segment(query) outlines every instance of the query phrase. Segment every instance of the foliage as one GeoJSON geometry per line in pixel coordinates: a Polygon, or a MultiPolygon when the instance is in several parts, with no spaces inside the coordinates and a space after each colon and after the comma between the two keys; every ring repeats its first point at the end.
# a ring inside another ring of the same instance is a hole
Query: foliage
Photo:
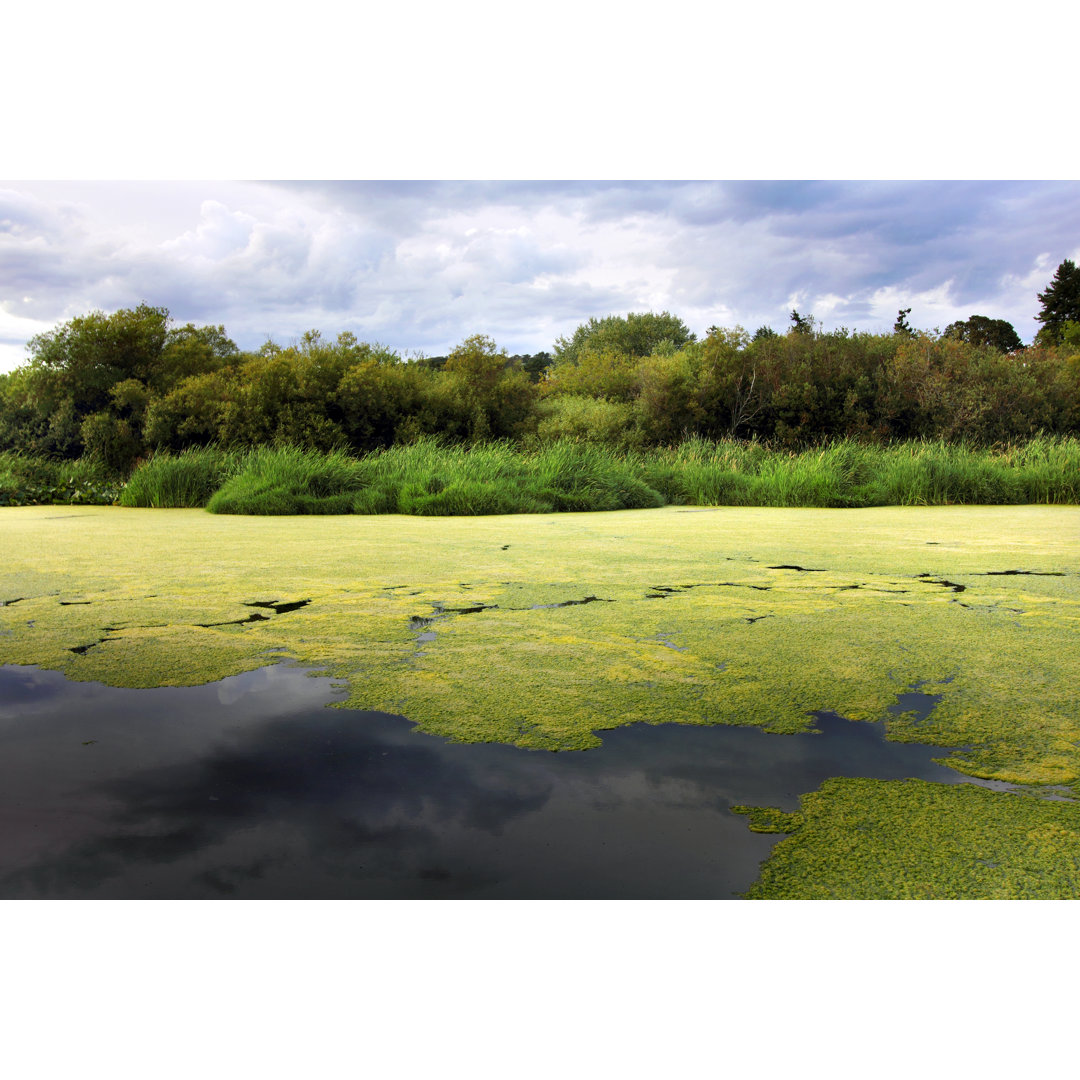
{"type": "Polygon", "coordinates": [[[538,435],[522,447],[507,441],[467,446],[425,436],[356,458],[295,447],[264,447],[253,451],[189,450],[178,456],[160,452],[136,468],[120,501],[129,506],[208,506],[218,513],[404,513],[441,514],[540,513],[620,509],[668,504],[795,507],[861,507],[897,505],[1080,503],[1080,440],[1042,437],[991,451],[941,442],[914,442],[881,447],[844,439],[801,452],[770,449],[759,443],[693,438],[670,447],[615,449],[608,440],[556,436],[555,423],[617,422],[630,406],[563,397],[549,404],[553,410],[538,435]]]}
{"type": "Polygon", "coordinates": [[[238,348],[225,336],[223,327],[171,327],[167,309],[144,304],[109,315],[97,310],[33,338],[29,343],[31,362],[0,387],[0,447],[72,459],[86,453],[115,471],[125,471],[146,449],[143,426],[154,399],[167,393],[185,378],[219,369],[234,360],[238,348]]]}
{"type": "Polygon", "coordinates": [[[33,340],[31,363],[0,377],[0,448],[68,461],[85,455],[120,476],[153,452],[213,445],[235,450],[271,444],[360,454],[434,436],[464,444],[572,437],[621,449],[669,445],[688,439],[742,438],[796,451],[847,437],[870,443],[939,439],[989,447],[1046,434],[1065,435],[1080,431],[1080,320],[1068,320],[1024,350],[1008,322],[976,316],[950,326],[942,336],[910,330],[903,308],[897,333],[824,332],[814,318],[794,311],[788,333],[712,327],[701,342],[669,313],[592,318],[548,355],[510,356],[485,335],[469,336],[446,357],[405,363],[395,352],[344,333],[331,341],[312,329],[288,347],[269,342],[255,352],[241,353],[220,327],[170,326],[167,311],[146,306],[108,316],[96,311],[33,340]]]}
{"type": "Polygon", "coordinates": [[[590,347],[583,348],[573,359],[557,360],[551,368],[541,390],[543,398],[562,396],[586,396],[610,402],[631,402],[639,393],[638,366],[640,359],[609,347],[590,347]]]}
{"type": "Polygon", "coordinates": [[[1013,325],[1004,319],[993,319],[980,315],[974,315],[965,320],[952,323],[943,331],[943,337],[957,339],[976,346],[986,346],[994,348],[1003,353],[1015,352],[1023,349],[1023,344],[1013,325]]]}
{"type": "Polygon", "coordinates": [[[1043,324],[1038,337],[1049,343],[1060,343],[1067,322],[1080,322],[1080,270],[1070,259],[1065,259],[1058,267],[1052,280],[1043,292],[1037,293],[1041,308],[1035,319],[1043,324]]]}
{"type": "Polygon", "coordinates": [[[98,463],[88,460],[64,462],[35,457],[10,451],[0,451],[0,506],[67,504],[82,505],[111,505],[122,495],[123,483],[98,463]]]}
{"type": "Polygon", "coordinates": [[[241,465],[246,457],[246,453],[225,451],[215,446],[203,447],[190,447],[176,456],[165,452],[155,454],[135,469],[119,498],[119,504],[127,507],[178,508],[205,507],[212,495],[241,465]]]}
{"type": "Polygon", "coordinates": [[[810,336],[815,333],[813,316],[803,317],[798,311],[793,309],[790,314],[789,318],[792,325],[789,332],[799,334],[810,336]]]}
{"type": "Polygon", "coordinates": [[[451,516],[632,508],[662,505],[664,499],[607,450],[566,442],[543,445],[525,454],[504,443],[454,447],[426,437],[415,442],[351,460],[339,452],[323,456],[314,451],[283,447],[253,451],[209,500],[208,509],[215,513],[272,514],[321,513],[396,513],[451,516]]]}
{"type": "Polygon", "coordinates": [[[559,338],[553,348],[555,363],[574,363],[586,349],[614,352],[629,357],[645,357],[666,341],[678,349],[696,339],[680,318],[665,312],[659,313],[630,313],[625,316],[611,315],[601,319],[593,317],[586,323],[579,325],[571,336],[559,338]]]}
{"type": "Polygon", "coordinates": [[[536,438],[541,442],[550,442],[562,439],[600,443],[617,450],[623,450],[642,444],[642,435],[635,423],[636,412],[632,403],[581,394],[566,394],[546,398],[538,404],[536,438]]]}
{"type": "Polygon", "coordinates": [[[537,383],[542,380],[546,372],[553,362],[553,357],[549,352],[542,352],[530,355],[516,355],[511,357],[511,363],[519,365],[527,374],[531,382],[537,383]]]}
{"type": "Polygon", "coordinates": [[[212,513],[275,515],[352,513],[352,496],[362,485],[356,462],[339,450],[326,453],[294,447],[258,447],[246,455],[225,482],[210,498],[207,507],[212,513]]]}

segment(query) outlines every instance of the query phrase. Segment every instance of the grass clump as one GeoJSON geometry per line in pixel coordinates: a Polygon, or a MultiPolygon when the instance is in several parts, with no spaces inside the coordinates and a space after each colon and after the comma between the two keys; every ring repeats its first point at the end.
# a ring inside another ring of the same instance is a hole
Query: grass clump
{"type": "Polygon", "coordinates": [[[213,446],[202,448],[190,448],[178,454],[158,453],[136,468],[119,498],[120,505],[131,507],[175,508],[194,508],[206,506],[211,497],[238,468],[246,455],[236,451],[228,451],[213,446]]]}
{"type": "Polygon", "coordinates": [[[1080,439],[1042,436],[992,451],[938,440],[881,445],[839,440],[801,451],[771,448],[759,443],[693,438],[669,447],[618,446],[584,436],[466,445],[430,436],[354,458],[341,449],[329,452],[280,446],[228,451],[215,447],[190,449],[180,454],[158,453],[135,469],[126,487],[90,461],[58,463],[8,453],[0,454],[0,505],[42,502],[113,502],[128,506],[191,508],[204,505],[217,514],[391,514],[465,516],[620,510],[676,505],[800,508],[1080,503],[1080,439]]]}
{"type": "Polygon", "coordinates": [[[209,501],[207,509],[216,513],[279,514],[316,513],[406,514],[422,516],[465,516],[629,509],[663,506],[664,497],[636,474],[634,463],[606,449],[582,442],[564,441],[525,450],[503,443],[452,446],[437,439],[425,439],[409,445],[398,445],[355,460],[338,451],[328,454],[289,448],[263,449],[252,452],[209,501]]]}
{"type": "Polygon", "coordinates": [[[235,470],[207,502],[207,509],[213,513],[262,515],[345,514],[353,513],[353,496],[363,486],[357,462],[342,451],[321,452],[285,446],[281,447],[258,447],[250,451],[238,464],[235,470]]]}

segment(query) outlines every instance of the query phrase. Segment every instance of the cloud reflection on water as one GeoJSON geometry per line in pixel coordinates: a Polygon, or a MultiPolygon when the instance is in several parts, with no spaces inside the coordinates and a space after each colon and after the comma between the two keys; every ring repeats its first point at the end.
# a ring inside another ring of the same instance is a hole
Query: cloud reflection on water
{"type": "Polygon", "coordinates": [[[555,755],[496,744],[454,744],[419,732],[402,717],[322,707],[339,696],[327,678],[309,678],[299,668],[271,667],[205,687],[129,690],[66,682],[58,673],[0,667],[0,697],[7,703],[0,771],[0,805],[8,821],[0,857],[0,895],[32,897],[663,897],[727,897],[748,887],[777,837],[749,833],[745,821],[726,812],[734,802],[795,807],[799,796],[834,775],[959,780],[958,775],[929,761],[942,749],[885,742],[880,725],[857,724],[823,713],[820,734],[773,736],[756,729],[640,724],[604,733],[600,750],[555,755]]]}

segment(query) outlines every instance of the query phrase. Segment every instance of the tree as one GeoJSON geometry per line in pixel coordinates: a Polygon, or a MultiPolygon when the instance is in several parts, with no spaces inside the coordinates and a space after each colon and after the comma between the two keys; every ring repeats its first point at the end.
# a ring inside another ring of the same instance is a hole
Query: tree
{"type": "MultiPolygon", "coordinates": [[[[753,341],[757,341],[765,339],[774,338],[779,336],[776,331],[767,325],[763,325],[756,330],[753,336],[753,341]]],[[[710,328],[710,333],[712,332],[712,328],[710,328]]]]}
{"type": "Polygon", "coordinates": [[[527,425],[533,413],[537,390],[525,372],[511,364],[506,351],[498,349],[494,341],[483,335],[471,335],[451,352],[441,373],[452,380],[470,418],[470,437],[474,442],[515,436],[527,425]]]}
{"type": "Polygon", "coordinates": [[[947,326],[942,336],[966,342],[976,346],[989,346],[1005,354],[1023,349],[1023,344],[1012,324],[1002,319],[993,319],[980,315],[973,315],[966,320],[955,322],[947,326]]]}
{"type": "Polygon", "coordinates": [[[1080,271],[1071,260],[1065,259],[1058,267],[1052,280],[1046,290],[1037,294],[1042,309],[1035,319],[1043,324],[1038,336],[1044,343],[1055,344],[1061,340],[1066,321],[1080,322],[1080,271]]]}
{"type": "Polygon", "coordinates": [[[157,366],[167,338],[168,310],[141,303],[135,310],[121,310],[111,315],[98,311],[73,319],[54,330],[34,337],[27,345],[32,354],[31,366],[48,378],[57,392],[71,401],[76,415],[81,418],[108,407],[111,386],[131,377],[147,384],[157,366]]]}
{"type": "Polygon", "coordinates": [[[540,352],[530,355],[511,356],[511,361],[518,363],[527,374],[531,382],[537,383],[543,378],[544,374],[553,362],[553,358],[548,352],[540,352]]]}
{"type": "Polygon", "coordinates": [[[893,328],[893,333],[908,336],[914,336],[914,330],[907,321],[906,317],[910,314],[912,309],[910,307],[906,309],[900,309],[893,328]]]}
{"type": "Polygon", "coordinates": [[[186,378],[219,370],[238,362],[240,353],[235,343],[227,337],[223,325],[196,327],[190,323],[182,327],[168,329],[163,349],[148,375],[148,383],[154,391],[160,394],[167,393],[186,378]]]}
{"type": "Polygon", "coordinates": [[[804,318],[797,310],[793,310],[790,314],[790,319],[792,326],[790,332],[799,334],[812,335],[814,330],[814,319],[812,315],[804,318]]]}
{"type": "Polygon", "coordinates": [[[560,338],[554,345],[554,358],[557,363],[575,362],[586,349],[599,351],[612,350],[631,357],[644,357],[652,354],[662,343],[667,342],[678,349],[694,341],[695,337],[681,319],[665,311],[661,313],[630,313],[624,317],[613,315],[600,319],[594,317],[578,327],[570,338],[560,338]]]}

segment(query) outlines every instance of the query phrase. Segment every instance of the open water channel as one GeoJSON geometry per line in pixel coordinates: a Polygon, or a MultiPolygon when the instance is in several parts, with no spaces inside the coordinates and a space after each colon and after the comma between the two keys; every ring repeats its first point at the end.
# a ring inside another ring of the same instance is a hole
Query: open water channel
{"type": "MultiPolygon", "coordinates": [[[[201,898],[520,898],[734,898],[749,887],[780,836],[752,833],[732,804],[769,805],[792,809],[828,776],[915,777],[952,784],[969,779],[930,760],[948,752],[939,747],[887,742],[883,724],[855,723],[831,713],[816,714],[817,732],[774,736],[755,728],[638,724],[603,733],[601,749],[561,753],[528,751],[501,744],[456,744],[422,733],[403,717],[326,707],[344,696],[329,680],[280,664],[200,687],[133,690],[70,682],[58,673],[29,667],[0,667],[0,898],[194,899],[201,898]]],[[[931,707],[937,698],[909,693],[902,707],[931,707]]]]}

